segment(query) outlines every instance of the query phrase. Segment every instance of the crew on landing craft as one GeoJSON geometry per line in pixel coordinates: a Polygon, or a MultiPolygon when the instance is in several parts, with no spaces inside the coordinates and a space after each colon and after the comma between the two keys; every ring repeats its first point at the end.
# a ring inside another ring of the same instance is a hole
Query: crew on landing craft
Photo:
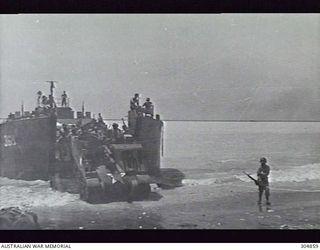
{"type": "Polygon", "coordinates": [[[145,109],[143,109],[143,113],[145,113],[145,116],[149,116],[153,117],[153,113],[154,109],[152,102],[151,103],[150,98],[146,98],[146,102],[141,106],[145,109]]]}
{"type": "Polygon", "coordinates": [[[37,107],[40,107],[41,100],[42,94],[43,93],[39,90],[37,93],[38,97],[37,98],[37,107]]]}
{"type": "Polygon", "coordinates": [[[101,113],[99,113],[98,116],[98,124],[101,125],[105,125],[105,124],[102,117],[101,113]]]}
{"type": "Polygon", "coordinates": [[[113,123],[112,127],[113,127],[111,135],[111,141],[114,143],[120,143],[123,139],[123,134],[121,130],[119,129],[119,125],[117,123],[113,123]]]}
{"type": "Polygon", "coordinates": [[[140,107],[139,104],[139,95],[137,92],[132,99],[131,97],[130,104],[130,109],[132,110],[136,110],[140,107]]]}
{"type": "Polygon", "coordinates": [[[43,94],[41,103],[43,107],[47,107],[48,102],[48,98],[44,95],[43,94]]]}
{"type": "Polygon", "coordinates": [[[139,104],[139,95],[140,94],[136,93],[133,98],[130,99],[130,109],[135,112],[137,116],[142,116],[143,114],[146,116],[153,117],[154,113],[154,106],[150,99],[151,98],[146,98],[146,99],[145,103],[141,106],[139,104]]]}
{"type": "Polygon", "coordinates": [[[62,108],[64,105],[66,108],[67,104],[67,96],[66,91],[63,91],[63,94],[61,96],[62,100],[61,104],[62,108]]]}
{"type": "Polygon", "coordinates": [[[47,102],[50,108],[52,108],[56,107],[56,106],[53,95],[51,94],[50,93],[49,98],[47,102]]]}

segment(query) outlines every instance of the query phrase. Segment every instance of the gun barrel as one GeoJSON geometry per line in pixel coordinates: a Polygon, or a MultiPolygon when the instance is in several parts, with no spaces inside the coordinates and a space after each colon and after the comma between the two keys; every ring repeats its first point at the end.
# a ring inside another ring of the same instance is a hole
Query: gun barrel
{"type": "Polygon", "coordinates": [[[254,181],[257,186],[258,184],[258,180],[257,180],[254,178],[249,174],[245,172],[243,173],[246,174],[250,179],[254,181]]]}

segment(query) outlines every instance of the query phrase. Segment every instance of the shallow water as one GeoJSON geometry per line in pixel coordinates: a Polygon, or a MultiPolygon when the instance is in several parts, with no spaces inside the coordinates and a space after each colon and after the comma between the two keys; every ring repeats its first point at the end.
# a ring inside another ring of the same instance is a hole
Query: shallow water
{"type": "Polygon", "coordinates": [[[243,177],[242,170],[255,174],[259,164],[259,158],[263,156],[267,158],[272,171],[271,170],[270,182],[291,181],[303,181],[307,180],[320,179],[320,123],[306,122],[292,122],[288,123],[282,122],[167,122],[165,125],[165,156],[163,159],[163,165],[167,167],[175,167],[180,169],[185,172],[190,179],[202,179],[209,176],[223,178],[224,173],[228,182],[233,176],[235,179],[239,178],[243,181],[251,181],[243,177]]]}
{"type": "MultiPolygon", "coordinates": [[[[6,178],[0,178],[0,207],[17,206],[37,211],[44,229],[117,229],[130,228],[134,229],[145,228],[161,228],[163,223],[175,228],[179,223],[185,225],[187,213],[183,213],[184,207],[177,209],[180,213],[171,218],[164,217],[161,212],[164,207],[177,206],[188,200],[196,209],[198,203],[205,203],[233,192],[256,192],[256,188],[250,179],[243,175],[242,170],[254,174],[259,165],[259,158],[263,156],[267,158],[271,168],[271,190],[297,192],[319,191],[320,171],[320,123],[303,122],[297,123],[267,122],[260,123],[246,122],[165,122],[165,139],[164,156],[162,160],[162,166],[176,168],[185,173],[184,187],[168,191],[161,191],[158,199],[130,204],[125,202],[95,205],[88,204],[80,200],[78,195],[59,192],[51,189],[48,182],[38,180],[30,182],[19,180],[10,180],[6,178]],[[171,221],[175,221],[178,223],[170,225],[171,221]]],[[[202,209],[212,210],[211,204],[202,209]]],[[[221,207],[216,209],[228,210],[228,207],[221,207]]]]}

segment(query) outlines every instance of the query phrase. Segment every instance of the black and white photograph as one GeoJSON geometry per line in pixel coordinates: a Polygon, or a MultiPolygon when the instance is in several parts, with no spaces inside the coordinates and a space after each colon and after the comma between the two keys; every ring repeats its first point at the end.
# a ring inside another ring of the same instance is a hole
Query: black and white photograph
{"type": "Polygon", "coordinates": [[[272,230],[320,230],[320,14],[1,14],[0,22],[0,230],[169,230],[201,230],[205,229],[224,230],[235,229],[272,230]]]}

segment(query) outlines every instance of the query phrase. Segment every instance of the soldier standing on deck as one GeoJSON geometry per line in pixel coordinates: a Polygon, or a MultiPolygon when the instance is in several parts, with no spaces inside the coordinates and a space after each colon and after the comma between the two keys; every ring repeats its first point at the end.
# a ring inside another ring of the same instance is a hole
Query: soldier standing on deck
{"type": "Polygon", "coordinates": [[[257,172],[258,179],[259,195],[258,205],[261,205],[262,197],[264,191],[265,193],[266,201],[266,205],[271,205],[269,198],[270,194],[268,177],[270,172],[270,166],[267,165],[267,159],[264,157],[263,156],[260,160],[260,162],[261,166],[259,168],[257,172]]]}
{"type": "Polygon", "coordinates": [[[144,107],[143,113],[144,112],[146,116],[150,116],[153,117],[153,113],[154,109],[152,102],[151,103],[150,98],[146,98],[146,102],[141,106],[144,107]]]}
{"type": "Polygon", "coordinates": [[[123,133],[122,132],[119,128],[119,125],[117,123],[113,123],[112,126],[113,129],[112,130],[111,138],[113,143],[118,143],[122,142],[123,137],[123,133]]]}
{"type": "Polygon", "coordinates": [[[48,103],[50,107],[51,108],[52,108],[56,107],[53,95],[51,93],[49,96],[48,103]]]}
{"type": "Polygon", "coordinates": [[[41,102],[42,106],[45,108],[47,106],[48,102],[48,98],[44,95],[40,98],[42,99],[41,102]]]}
{"type": "Polygon", "coordinates": [[[67,96],[66,91],[63,91],[63,92],[62,96],[61,94],[62,100],[61,106],[63,107],[64,105],[66,108],[67,104],[67,96]]]}
{"type": "Polygon", "coordinates": [[[103,122],[103,118],[100,112],[98,115],[98,125],[102,126],[105,125],[104,120],[103,122]]]}
{"type": "Polygon", "coordinates": [[[139,95],[137,92],[132,99],[131,97],[130,104],[130,109],[133,110],[137,110],[139,107],[139,95]]]}
{"type": "Polygon", "coordinates": [[[37,107],[40,107],[41,102],[42,92],[39,90],[37,93],[37,97],[38,95],[37,100],[37,107]]]}

